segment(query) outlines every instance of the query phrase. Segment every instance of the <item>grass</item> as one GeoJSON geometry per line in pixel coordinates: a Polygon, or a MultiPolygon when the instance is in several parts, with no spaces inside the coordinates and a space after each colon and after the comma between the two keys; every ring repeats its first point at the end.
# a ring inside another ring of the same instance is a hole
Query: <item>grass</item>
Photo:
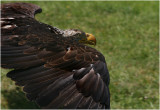
{"type": "MultiPolygon", "coordinates": [[[[111,103],[111,108],[116,109],[138,109],[159,109],[159,77],[158,70],[159,66],[158,59],[158,49],[159,39],[158,37],[159,33],[158,28],[159,30],[159,16],[159,6],[157,1],[133,2],[88,2],[83,1],[79,2],[51,2],[33,1],[30,3],[34,3],[38,5],[43,9],[43,13],[37,15],[36,18],[40,21],[51,25],[57,27],[64,29],[73,28],[77,28],[89,33],[91,33],[95,35],[97,39],[97,44],[95,48],[102,52],[106,59],[106,60],[110,74],[110,81],[111,103]]],[[[14,82],[9,79],[5,76],[7,70],[2,69],[2,90],[1,94],[2,100],[2,108],[39,108],[33,103],[27,101],[24,94],[19,87],[15,86],[14,82]]]]}

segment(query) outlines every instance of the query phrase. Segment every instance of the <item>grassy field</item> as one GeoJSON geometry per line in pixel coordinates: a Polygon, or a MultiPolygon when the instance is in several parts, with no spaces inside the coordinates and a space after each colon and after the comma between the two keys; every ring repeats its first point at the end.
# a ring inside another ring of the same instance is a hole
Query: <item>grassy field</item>
{"type": "MultiPolygon", "coordinates": [[[[158,17],[159,11],[158,5],[159,3],[155,1],[151,2],[107,2],[84,2],[86,1],[78,2],[50,2],[34,1],[30,3],[34,3],[38,5],[43,9],[43,13],[37,15],[36,18],[40,21],[51,25],[57,27],[64,29],[73,28],[77,28],[89,33],[91,33],[95,35],[97,39],[97,44],[95,48],[102,52],[106,59],[108,66],[110,74],[110,81],[111,103],[111,108],[116,109],[135,109],[139,108],[144,109],[159,109],[159,72],[158,70],[159,66],[158,51],[159,37],[158,39],[159,31],[159,19],[158,17]]],[[[27,101],[24,94],[19,87],[15,86],[14,82],[9,79],[5,77],[7,70],[2,69],[2,75],[1,79],[2,83],[2,89],[1,96],[2,108],[38,108],[35,103],[27,101]]]]}

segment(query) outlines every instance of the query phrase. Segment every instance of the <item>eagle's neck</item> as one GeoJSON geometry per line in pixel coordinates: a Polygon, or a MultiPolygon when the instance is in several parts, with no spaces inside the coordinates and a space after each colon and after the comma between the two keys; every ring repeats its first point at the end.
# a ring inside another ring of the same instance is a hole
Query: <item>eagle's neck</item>
{"type": "Polygon", "coordinates": [[[52,29],[56,34],[61,35],[64,37],[68,37],[73,36],[79,32],[74,31],[76,30],[70,29],[62,30],[56,27],[52,27],[52,29]]]}
{"type": "Polygon", "coordinates": [[[59,35],[59,34],[63,35],[64,34],[64,30],[62,30],[56,27],[52,27],[52,29],[55,33],[59,35]]]}

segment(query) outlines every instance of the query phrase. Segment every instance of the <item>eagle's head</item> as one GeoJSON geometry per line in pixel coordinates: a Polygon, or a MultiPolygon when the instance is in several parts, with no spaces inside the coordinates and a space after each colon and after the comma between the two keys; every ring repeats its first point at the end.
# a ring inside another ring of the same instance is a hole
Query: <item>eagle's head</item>
{"type": "Polygon", "coordinates": [[[76,29],[66,29],[68,30],[64,30],[63,33],[63,37],[67,37],[73,39],[71,40],[76,41],[80,43],[88,44],[92,45],[96,45],[96,39],[92,34],[86,33],[80,30],[76,29]]]}

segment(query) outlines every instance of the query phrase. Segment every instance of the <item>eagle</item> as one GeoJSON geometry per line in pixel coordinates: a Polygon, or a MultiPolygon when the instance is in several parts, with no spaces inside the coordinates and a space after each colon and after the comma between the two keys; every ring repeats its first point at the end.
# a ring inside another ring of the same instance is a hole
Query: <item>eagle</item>
{"type": "Polygon", "coordinates": [[[110,99],[109,84],[110,80],[106,62],[104,56],[98,51],[90,46],[88,45],[96,45],[96,39],[93,35],[78,29],[71,29],[63,30],[46,24],[38,21],[34,18],[36,14],[42,12],[42,9],[38,6],[34,4],[28,3],[7,3],[1,5],[1,68],[12,69],[11,71],[7,73],[7,77],[11,78],[17,86],[22,86],[28,100],[32,101],[36,103],[42,108],[49,109],[110,109],[110,99]]]}

